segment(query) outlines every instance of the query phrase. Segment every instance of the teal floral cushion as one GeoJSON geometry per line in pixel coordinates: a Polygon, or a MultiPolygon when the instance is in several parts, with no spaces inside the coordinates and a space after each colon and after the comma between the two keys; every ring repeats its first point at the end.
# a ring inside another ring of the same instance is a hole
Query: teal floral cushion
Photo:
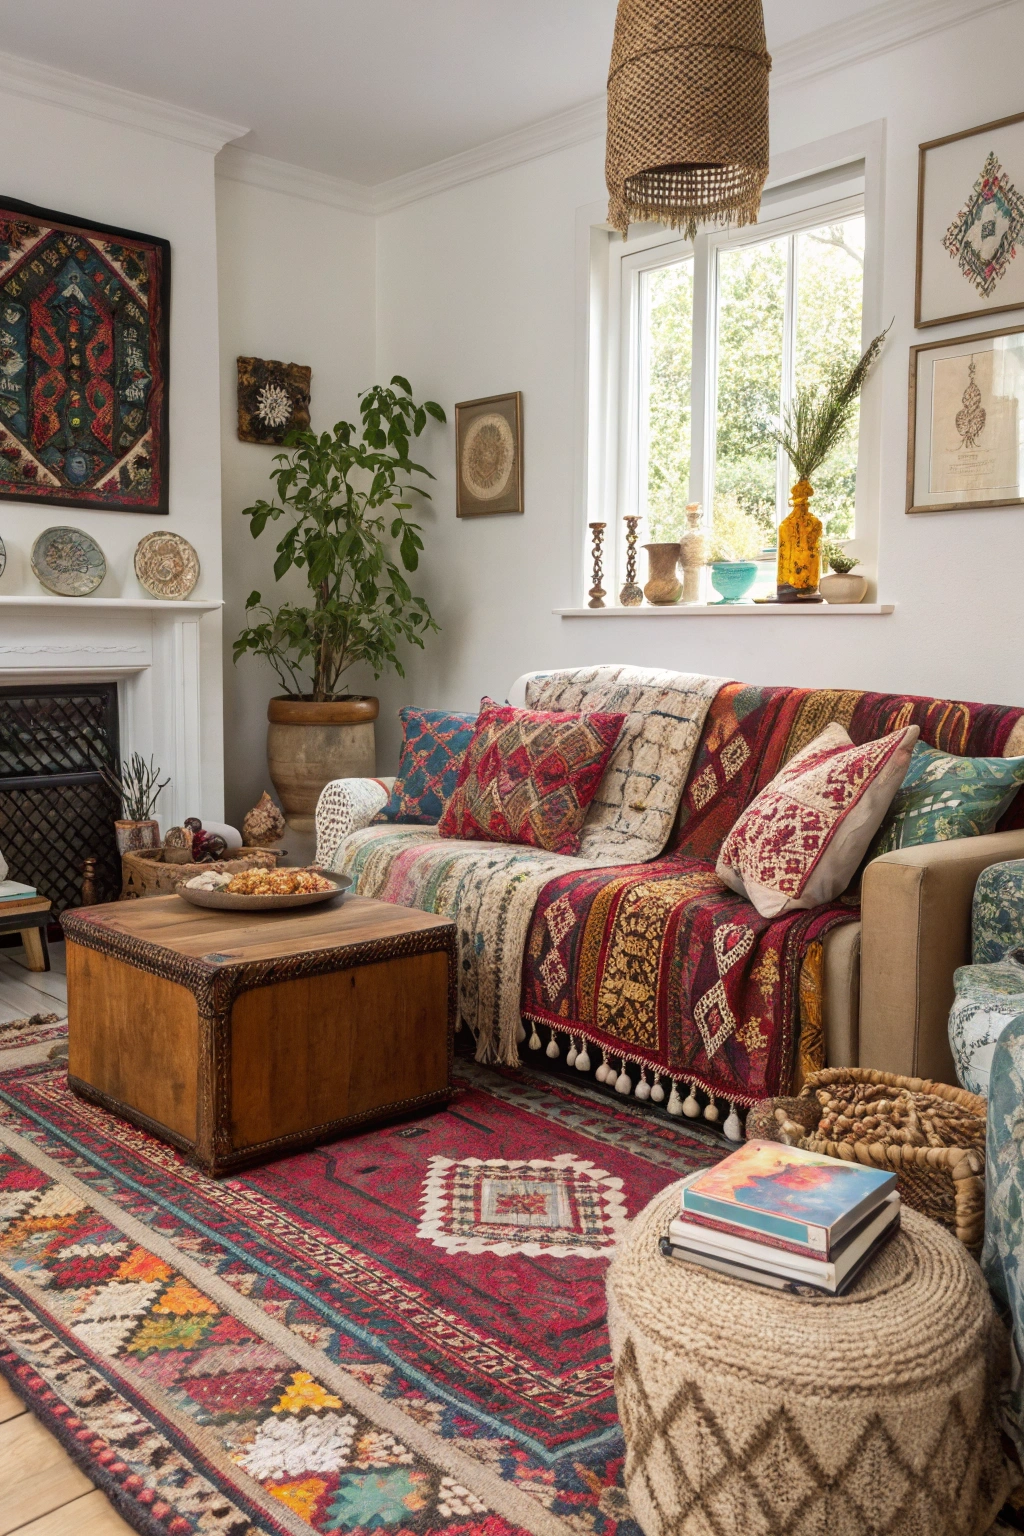
{"type": "Polygon", "coordinates": [[[1024,1012],[1006,1025],[993,1052],[987,1124],[985,1240],[981,1261],[982,1269],[999,1306],[1007,1312],[1012,1332],[1013,1362],[1002,1405],[1005,1426],[1016,1444],[1018,1454],[1024,1456],[1024,1253],[1024,1047],[1024,1012]]]}
{"type": "Polygon", "coordinates": [[[972,923],[972,960],[975,966],[1000,962],[1014,950],[1024,947],[1024,859],[1007,861],[989,866],[979,877],[974,893],[972,923]]]}
{"type": "Polygon", "coordinates": [[[1024,950],[1018,950],[1001,962],[960,967],[954,972],[955,998],[948,1021],[949,1040],[958,1081],[969,1091],[987,1098],[992,1061],[996,1043],[1009,1022],[1024,1012],[1024,950]]]}
{"type": "Polygon", "coordinates": [[[944,753],[919,742],[915,745],[908,771],[871,846],[868,857],[873,858],[896,849],[984,834],[993,831],[1024,781],[1024,757],[1004,758],[970,758],[944,753]]]}

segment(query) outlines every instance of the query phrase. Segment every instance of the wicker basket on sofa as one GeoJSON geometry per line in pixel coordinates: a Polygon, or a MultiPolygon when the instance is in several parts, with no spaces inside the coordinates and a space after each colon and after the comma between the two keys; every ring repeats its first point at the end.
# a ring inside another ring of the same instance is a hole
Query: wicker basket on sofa
{"type": "Polygon", "coordinates": [[[243,847],[235,851],[231,859],[201,863],[172,863],[164,861],[162,848],[139,850],[122,854],[122,886],[120,900],[133,899],[174,893],[179,882],[211,870],[227,872],[232,874],[256,867],[275,868],[279,853],[265,848],[243,847]]]}
{"type": "Polygon", "coordinates": [[[970,1249],[978,1251],[984,1234],[986,1100],[957,1087],[924,1079],[859,1068],[827,1068],[809,1075],[798,1098],[775,1098],[757,1106],[748,1116],[746,1137],[778,1140],[830,1156],[896,1171],[901,1200],[947,1227],[970,1249]],[[866,1098],[866,1110],[877,1108],[883,1113],[844,1117],[846,1123],[834,1126],[839,1105],[866,1098]],[[895,1101],[904,1103],[912,1110],[917,1122],[897,1124],[887,1117],[895,1101]],[[867,1132],[857,1137],[858,1126],[867,1132]],[[920,1137],[929,1144],[914,1144],[920,1137]]]}

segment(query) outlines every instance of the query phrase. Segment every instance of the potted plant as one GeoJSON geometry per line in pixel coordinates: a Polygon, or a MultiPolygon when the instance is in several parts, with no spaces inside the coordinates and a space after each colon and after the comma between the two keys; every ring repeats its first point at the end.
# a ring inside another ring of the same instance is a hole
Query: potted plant
{"type": "Polygon", "coordinates": [[[741,505],[735,493],[727,493],[716,497],[712,525],[709,555],[712,585],[720,595],[719,602],[729,604],[742,602],[753,588],[758,576],[757,557],[761,551],[764,535],[753,517],[741,505]]]}
{"type": "Polygon", "coordinates": [[[416,570],[422,544],[419,525],[408,519],[411,492],[430,499],[413,477],[433,475],[409,457],[411,440],[420,436],[430,418],[444,424],[446,412],[433,400],[415,404],[408,380],[396,375],[388,387],[376,386],[360,394],[361,427],[340,421],[331,433],[293,432],[284,440],[288,451],[275,456],[276,498],[244,509],[254,539],[271,523],[286,518],[288,525],[276,547],[275,578],[280,581],[292,567],[303,570],[312,600],[269,606],[255,590],[245,604],[250,622],[234,642],[234,661],[248,651],[266,659],[285,690],[268,707],[268,767],[288,824],[299,831],[312,831],[317,800],[324,785],[335,777],[373,776],[375,769],[374,722],[380,709],[377,698],[347,693],[344,679],[354,665],[368,665],[376,679],[389,668],[404,676],[399,650],[404,642],[422,646],[425,632],[438,629],[423,598],[413,595],[404,573],[416,570]]]}
{"type": "Polygon", "coordinates": [[[152,816],[158,796],[171,780],[159,778],[160,770],[154,766],[152,758],[147,764],[136,751],[130,759],[121,763],[119,772],[109,767],[101,767],[100,771],[104,780],[120,801],[122,814],[115,822],[115,838],[119,853],[160,846],[160,826],[152,816]]]}
{"type": "Polygon", "coordinates": [[[768,435],[785,451],[798,477],[790,492],[792,510],[779,526],[777,601],[823,601],[819,588],[822,524],[807,506],[813,493],[811,478],[837,447],[844,434],[863,385],[882,348],[888,328],[873,339],[858,361],[851,366],[836,365],[822,389],[798,386],[794,400],[781,415],[777,426],[768,428],[768,435]]]}
{"type": "Polygon", "coordinates": [[[859,603],[867,591],[867,579],[862,575],[853,573],[856,566],[860,563],[858,559],[847,554],[836,543],[823,543],[821,551],[822,561],[828,565],[831,573],[820,577],[820,592],[829,604],[844,604],[859,603]]]}

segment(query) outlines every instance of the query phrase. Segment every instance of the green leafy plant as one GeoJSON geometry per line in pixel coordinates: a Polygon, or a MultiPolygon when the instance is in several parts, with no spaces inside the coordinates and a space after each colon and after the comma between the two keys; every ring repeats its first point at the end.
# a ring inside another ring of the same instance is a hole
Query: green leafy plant
{"type": "Polygon", "coordinates": [[[823,387],[798,386],[794,401],[782,412],[778,426],[768,426],[768,436],[787,454],[800,480],[809,480],[841,442],[863,385],[882,348],[889,327],[873,339],[860,358],[852,367],[839,365],[832,369],[823,387]]]}
{"type": "Polygon", "coordinates": [[[116,795],[121,803],[123,819],[131,821],[145,821],[151,819],[158,795],[170,782],[169,778],[161,781],[159,777],[160,772],[151,758],[148,765],[136,751],[130,759],[121,763],[119,772],[102,764],[99,771],[107,785],[116,795]]]}
{"type": "Polygon", "coordinates": [[[841,575],[849,574],[860,563],[859,559],[845,553],[839,545],[833,542],[823,542],[821,546],[821,561],[829,566],[832,571],[841,575]]]}
{"type": "Polygon", "coordinates": [[[424,599],[413,594],[403,572],[415,572],[423,545],[418,524],[408,519],[412,493],[429,500],[429,494],[413,477],[434,478],[426,468],[410,459],[411,441],[422,434],[430,418],[444,424],[446,413],[435,401],[414,402],[409,381],[396,374],[388,387],[376,386],[360,394],[361,427],[342,421],[330,433],[292,432],[284,442],[289,451],[275,456],[276,499],[259,501],[244,510],[254,539],[271,523],[286,518],[290,524],[276,547],[275,578],[279,581],[293,567],[304,569],[313,601],[308,604],[286,601],[274,609],[254,590],[245,605],[252,622],[234,641],[234,661],[247,652],[263,657],[273,668],[287,695],[322,702],[339,698],[343,676],[357,663],[368,664],[375,678],[390,668],[405,676],[398,650],[402,642],[422,646],[425,633],[439,630],[424,599]]]}
{"type": "Polygon", "coordinates": [[[755,560],[761,555],[766,535],[756,519],[741,503],[736,492],[718,493],[715,498],[709,549],[709,563],[755,560]]]}

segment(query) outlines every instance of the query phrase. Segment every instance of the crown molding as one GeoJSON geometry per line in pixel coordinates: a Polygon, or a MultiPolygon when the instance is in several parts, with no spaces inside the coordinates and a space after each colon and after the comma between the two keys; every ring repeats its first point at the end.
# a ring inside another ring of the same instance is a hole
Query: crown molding
{"type": "Polygon", "coordinates": [[[215,170],[218,177],[305,199],[359,214],[373,215],[377,209],[372,187],[268,157],[230,143],[216,157],[215,170]]]}
{"type": "Polygon", "coordinates": [[[787,88],[838,69],[868,60],[964,23],[976,24],[983,15],[1019,4],[1019,0],[972,0],[967,8],[961,0],[886,0],[851,17],[818,29],[783,46],[774,53],[771,85],[775,88],[787,88]]]}
{"type": "Polygon", "coordinates": [[[247,127],[86,78],[67,71],[0,52],[0,90],[171,139],[213,153],[218,152],[226,143],[247,133],[247,127]]]}
{"type": "Polygon", "coordinates": [[[447,189],[604,135],[606,118],[606,101],[603,95],[476,147],[376,185],[372,188],[376,213],[383,213],[447,189]]]}

